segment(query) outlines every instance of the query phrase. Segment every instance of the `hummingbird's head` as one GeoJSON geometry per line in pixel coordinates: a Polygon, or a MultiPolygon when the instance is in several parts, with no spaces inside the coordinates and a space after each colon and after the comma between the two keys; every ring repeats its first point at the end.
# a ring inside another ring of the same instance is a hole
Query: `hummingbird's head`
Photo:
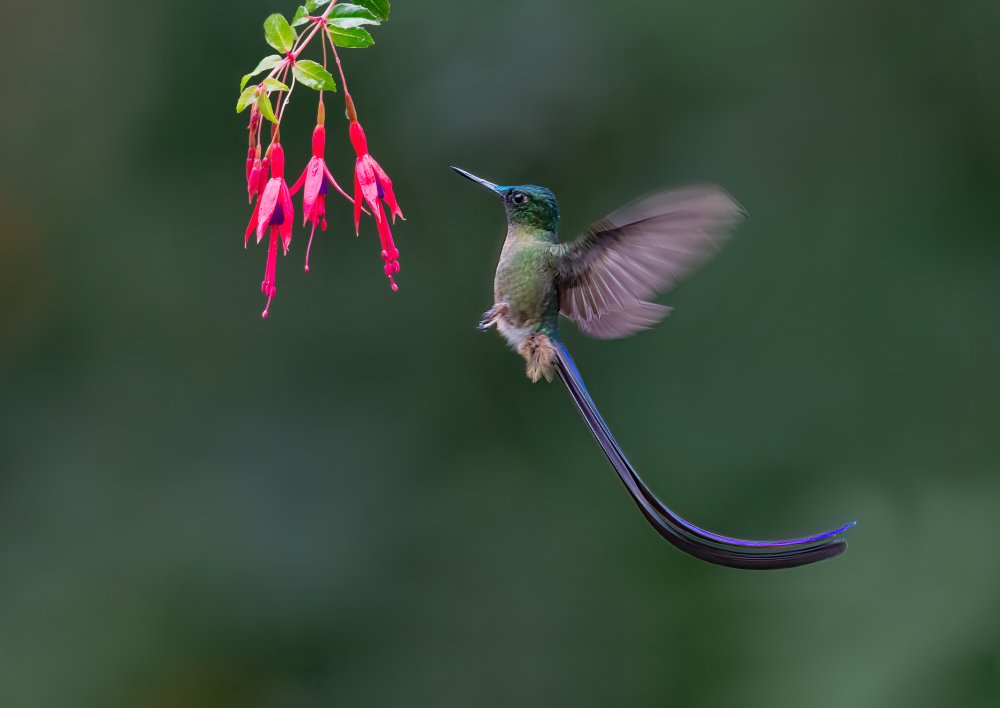
{"type": "Polygon", "coordinates": [[[544,187],[533,185],[502,186],[477,177],[466,171],[456,167],[451,167],[459,174],[487,188],[502,198],[506,210],[508,222],[552,232],[556,231],[559,218],[559,209],[555,196],[552,191],[544,187]]]}

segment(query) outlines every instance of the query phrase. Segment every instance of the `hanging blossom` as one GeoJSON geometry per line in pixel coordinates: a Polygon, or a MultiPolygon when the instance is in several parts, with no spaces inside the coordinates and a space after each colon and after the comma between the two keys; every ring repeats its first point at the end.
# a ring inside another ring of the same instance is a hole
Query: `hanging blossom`
{"type": "Polygon", "coordinates": [[[276,271],[278,242],[280,238],[285,256],[291,243],[294,209],[289,190],[284,177],[284,152],[280,143],[274,140],[268,148],[271,178],[267,182],[256,204],[245,233],[245,248],[251,235],[256,232],[258,244],[270,228],[270,238],[264,279],[261,284],[261,291],[267,298],[267,303],[261,317],[266,318],[269,313],[271,302],[276,292],[276,271]]]}
{"type": "Polygon", "coordinates": [[[260,130],[262,117],[258,107],[255,103],[251,109],[250,122],[248,127],[250,136],[246,166],[247,186],[250,204],[259,192],[262,185],[262,173],[266,177],[266,173],[262,162],[260,145],[256,138],[260,130]]]}
{"type": "Polygon", "coordinates": [[[305,169],[290,191],[293,196],[303,187],[303,227],[307,222],[312,224],[309,241],[307,246],[304,270],[309,273],[309,255],[317,223],[324,232],[327,228],[325,198],[331,185],[347,199],[354,202],[344,191],[333,177],[325,161],[325,109],[321,97],[317,114],[317,124],[314,129],[312,139],[312,156],[305,169]]]}
{"type": "Polygon", "coordinates": [[[294,222],[292,196],[302,192],[302,224],[312,224],[305,257],[305,272],[309,272],[309,256],[316,228],[326,231],[330,186],[354,206],[356,235],[360,230],[361,213],[373,216],[381,245],[382,266],[393,290],[398,290],[394,277],[399,271],[399,252],[394,243],[389,220],[402,215],[386,173],[368,152],[367,142],[348,88],[337,48],[370,47],[374,42],[365,27],[380,24],[388,19],[389,3],[385,0],[352,0],[351,4],[327,0],[308,0],[289,21],[279,14],[270,15],[264,22],[265,39],[278,53],[263,58],[254,70],[243,77],[237,112],[250,109],[245,172],[248,198],[254,207],[245,235],[245,247],[255,232],[258,243],[268,235],[267,263],[261,289],[268,302],[261,316],[268,317],[274,295],[279,241],[286,256],[291,245],[294,222]],[[301,85],[319,92],[317,122],[312,135],[312,155],[298,179],[290,189],[285,180],[285,158],[278,131],[295,87],[301,85]],[[350,141],[356,154],[353,198],[340,188],[325,159],[326,137],[323,92],[337,90],[337,84],[327,68],[328,54],[333,54],[344,91],[350,141]],[[300,57],[317,36],[320,40],[322,63],[300,57]],[[263,126],[269,121],[272,125],[266,150],[262,140],[263,126]],[[253,79],[266,71],[264,80],[253,79]]]}
{"type": "Polygon", "coordinates": [[[362,199],[369,205],[375,218],[382,248],[381,253],[385,274],[389,279],[393,291],[399,290],[393,276],[400,271],[399,252],[395,246],[383,203],[389,206],[393,222],[396,216],[404,218],[396,200],[389,177],[376,160],[369,154],[365,133],[353,110],[352,100],[347,93],[348,113],[352,118],[349,129],[350,139],[356,153],[356,159],[354,181],[354,213],[356,233],[359,227],[362,199]]]}

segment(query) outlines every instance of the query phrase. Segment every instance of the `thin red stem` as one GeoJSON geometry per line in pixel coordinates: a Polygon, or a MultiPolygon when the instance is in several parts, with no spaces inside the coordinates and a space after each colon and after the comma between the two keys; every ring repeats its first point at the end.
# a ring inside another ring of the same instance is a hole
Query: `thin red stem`
{"type": "MultiPolygon", "coordinates": [[[[283,101],[281,99],[283,93],[279,92],[279,111],[277,115],[278,124],[280,125],[285,109],[289,102],[291,94],[296,84],[295,78],[293,73],[291,85],[283,101]]],[[[284,83],[284,79],[287,78],[287,73],[283,75],[282,83],[284,83]]]]}
{"type": "Polygon", "coordinates": [[[286,59],[273,68],[266,78],[273,78],[283,69],[287,69],[295,60],[313,38],[319,29],[326,26],[326,20],[335,5],[337,0],[332,0],[326,9],[320,17],[323,18],[323,22],[314,22],[314,26],[310,30],[299,37],[286,59]]]}
{"type": "MultiPolygon", "coordinates": [[[[279,90],[277,94],[277,107],[278,109],[276,115],[277,121],[276,126],[280,126],[281,119],[285,103],[281,102],[285,92],[279,90]]],[[[280,76],[277,80],[284,84],[287,79],[287,75],[290,68],[286,65],[282,71],[280,76]]],[[[289,89],[289,95],[291,92],[289,89]]]]}
{"type": "Polygon", "coordinates": [[[342,85],[345,96],[350,96],[345,76],[336,48],[328,34],[326,36],[328,40],[336,62],[342,85]]]}
{"type": "Polygon", "coordinates": [[[357,121],[357,115],[355,106],[347,85],[346,79],[336,47],[328,33],[326,34],[337,65],[342,84],[346,111],[349,121],[353,122],[357,121]]]}

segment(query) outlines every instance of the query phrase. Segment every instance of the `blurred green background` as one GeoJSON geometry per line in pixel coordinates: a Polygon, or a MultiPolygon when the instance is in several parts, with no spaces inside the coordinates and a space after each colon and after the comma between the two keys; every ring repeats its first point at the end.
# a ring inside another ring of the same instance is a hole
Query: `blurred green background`
{"type": "MultiPolygon", "coordinates": [[[[6,5],[0,54],[9,69],[0,129],[0,280],[0,704],[6,707],[547,706],[995,706],[1000,698],[1000,477],[1000,329],[1000,59],[998,2],[839,2],[397,2],[373,49],[345,52],[344,63],[374,153],[393,177],[408,221],[395,228],[401,255],[400,293],[389,292],[371,226],[356,241],[345,204],[333,204],[330,230],[313,245],[313,273],[302,273],[303,231],[278,266],[278,294],[269,321],[260,320],[264,245],[243,250],[245,117],[233,114],[239,77],[267,52],[259,26],[268,12],[296,9],[280,1],[130,3],[6,5]],[[529,385],[519,359],[473,326],[491,302],[491,278],[504,227],[500,205],[446,168],[453,163],[501,183],[540,182],[559,195],[566,238],[626,200],[662,185],[717,180],[741,200],[751,216],[721,255],[665,301],[677,309],[662,327],[621,342],[593,342],[567,327],[570,347],[604,413],[653,489],[691,520],[743,537],[789,535],[859,519],[846,555],[827,563],[769,575],[706,566],[664,544],[647,528],[558,385],[529,385]]],[[[307,160],[315,99],[294,95],[282,137],[295,176],[307,160]]],[[[337,101],[331,101],[328,157],[335,174],[348,184],[353,160],[337,101]]]]}

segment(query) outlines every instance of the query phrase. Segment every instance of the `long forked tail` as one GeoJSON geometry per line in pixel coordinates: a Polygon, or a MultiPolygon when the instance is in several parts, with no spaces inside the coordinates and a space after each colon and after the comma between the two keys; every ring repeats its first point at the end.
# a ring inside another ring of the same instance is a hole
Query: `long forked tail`
{"type": "Polygon", "coordinates": [[[556,368],[560,378],[566,386],[577,407],[629,493],[650,525],[665,539],[684,552],[711,563],[731,567],[749,569],[776,569],[800,566],[833,557],[847,549],[846,541],[834,537],[853,526],[853,522],[837,529],[808,537],[776,541],[746,540],[724,536],[702,529],[679,516],[657,498],[644,483],[620,448],[589,394],[571,356],[563,343],[554,340],[557,355],[556,368]]]}

